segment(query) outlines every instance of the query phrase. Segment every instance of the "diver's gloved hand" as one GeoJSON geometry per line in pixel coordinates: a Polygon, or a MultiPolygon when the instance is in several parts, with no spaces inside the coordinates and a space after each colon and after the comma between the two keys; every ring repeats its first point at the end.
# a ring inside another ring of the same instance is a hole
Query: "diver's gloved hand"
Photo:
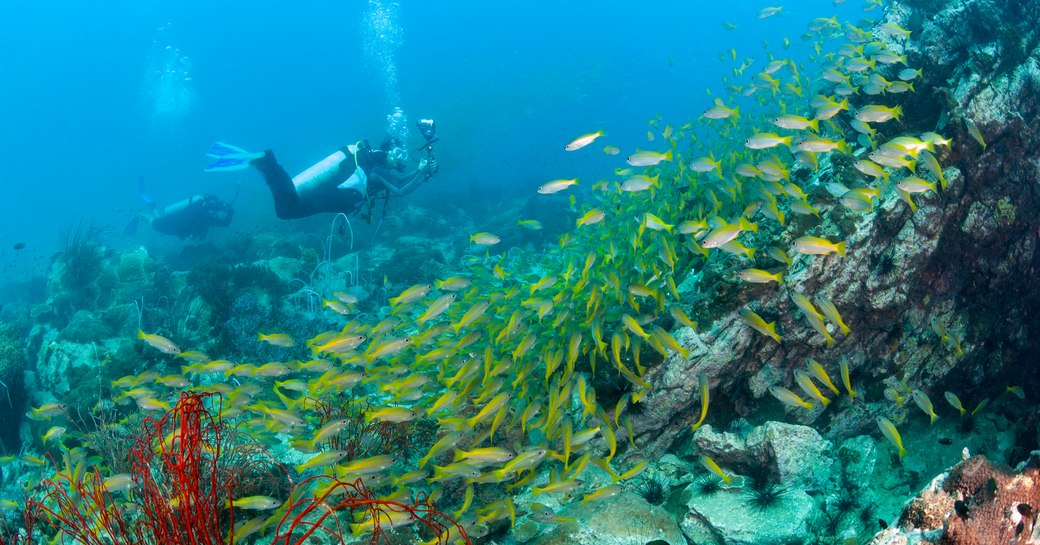
{"type": "Polygon", "coordinates": [[[432,158],[422,159],[419,164],[418,169],[424,173],[426,177],[430,177],[438,172],[439,166],[436,160],[432,158]]]}

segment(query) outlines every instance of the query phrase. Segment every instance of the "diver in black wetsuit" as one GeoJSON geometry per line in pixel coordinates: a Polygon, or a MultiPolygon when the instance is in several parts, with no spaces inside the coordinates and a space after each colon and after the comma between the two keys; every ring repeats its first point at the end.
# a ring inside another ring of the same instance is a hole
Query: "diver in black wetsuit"
{"type": "Polygon", "coordinates": [[[436,141],[433,120],[421,120],[418,125],[427,143],[417,151],[427,150],[428,154],[413,171],[404,172],[404,158],[407,154],[400,142],[388,138],[377,150],[370,147],[366,141],[342,148],[292,178],[278,162],[271,150],[260,153],[250,153],[236,147],[219,143],[210,148],[209,155],[217,160],[207,167],[207,171],[233,170],[253,166],[262,174],[273,195],[276,214],[280,219],[296,219],[323,212],[357,214],[366,208],[370,219],[374,200],[407,195],[438,171],[438,165],[432,153],[432,143],[436,141]]]}
{"type": "Polygon", "coordinates": [[[205,237],[210,227],[229,227],[234,215],[233,204],[238,195],[237,189],[233,201],[224,201],[215,195],[196,195],[161,208],[146,194],[143,185],[143,179],[138,179],[139,194],[144,202],[153,210],[149,213],[137,213],[124,230],[125,235],[135,234],[139,222],[143,219],[150,222],[152,229],[160,233],[176,236],[182,240],[189,238],[199,240],[205,237]]]}
{"type": "Polygon", "coordinates": [[[203,239],[206,235],[210,227],[228,227],[231,223],[234,213],[232,203],[223,201],[214,195],[196,195],[163,208],[158,214],[152,217],[151,224],[153,230],[165,234],[177,236],[182,240],[186,238],[203,239]]]}

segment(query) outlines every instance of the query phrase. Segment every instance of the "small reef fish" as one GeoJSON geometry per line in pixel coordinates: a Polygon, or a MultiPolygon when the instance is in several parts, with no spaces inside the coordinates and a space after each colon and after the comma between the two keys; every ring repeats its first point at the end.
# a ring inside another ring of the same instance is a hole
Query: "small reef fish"
{"type": "Polygon", "coordinates": [[[840,391],[832,381],[824,368],[819,362],[812,358],[808,358],[808,367],[812,375],[818,380],[819,380],[837,395],[840,395],[840,391]]]}
{"type": "Polygon", "coordinates": [[[850,373],[848,361],[843,357],[839,363],[841,377],[844,385],[851,399],[856,397],[857,393],[852,387],[850,380],[850,373]]]}
{"type": "Polygon", "coordinates": [[[60,442],[67,430],[65,427],[57,426],[52,426],[42,437],[42,442],[45,446],[48,442],[53,441],[60,442]]]}
{"type": "Polygon", "coordinates": [[[597,208],[593,208],[587,212],[581,217],[576,220],[577,227],[588,225],[592,225],[598,223],[604,219],[605,213],[601,210],[597,208]]]}
{"type": "Polygon", "coordinates": [[[902,459],[906,453],[906,451],[903,446],[900,435],[893,423],[883,416],[878,416],[876,419],[877,424],[882,433],[892,444],[898,448],[899,458],[902,459]]]}
{"type": "Polygon", "coordinates": [[[109,492],[125,491],[135,487],[136,484],[132,475],[128,473],[121,473],[110,476],[103,481],[103,487],[109,492]]]}
{"type": "Polygon", "coordinates": [[[771,338],[776,342],[780,342],[781,338],[776,331],[775,322],[767,322],[759,315],[750,309],[744,308],[737,313],[744,322],[760,333],[771,338]]]}
{"type": "Polygon", "coordinates": [[[782,137],[774,133],[758,133],[745,140],[745,146],[750,149],[757,150],[766,149],[782,145],[790,147],[793,137],[790,136],[782,137]]]}
{"type": "Polygon", "coordinates": [[[620,148],[616,146],[612,145],[608,145],[603,148],[603,152],[607,155],[611,155],[611,156],[620,154],[620,148]]]}
{"type": "Polygon", "coordinates": [[[425,296],[431,289],[431,285],[427,284],[416,284],[406,289],[397,296],[389,299],[390,306],[395,307],[407,304],[418,300],[425,296]]]}
{"type": "Polygon", "coordinates": [[[581,504],[584,504],[589,502],[607,498],[620,494],[623,490],[621,485],[617,483],[605,486],[583,497],[581,504]]]}
{"type": "Polygon", "coordinates": [[[282,333],[268,334],[258,333],[258,341],[266,342],[274,346],[285,347],[287,348],[295,346],[295,342],[288,334],[282,333]]]}
{"type": "Polygon", "coordinates": [[[773,385],[768,388],[769,393],[784,404],[793,407],[801,407],[808,410],[812,410],[815,406],[811,403],[806,401],[793,392],[785,388],[773,385]]]}
{"type": "Polygon", "coordinates": [[[720,478],[725,484],[731,484],[733,480],[733,476],[726,473],[709,455],[700,455],[700,461],[702,466],[720,478]]]}
{"type": "Polygon", "coordinates": [[[980,131],[977,126],[973,120],[969,118],[964,118],[965,124],[969,133],[982,147],[984,152],[985,152],[987,145],[980,131]]]}
{"type": "Polygon", "coordinates": [[[348,451],[338,450],[321,452],[304,463],[295,466],[298,473],[302,473],[309,469],[314,468],[329,466],[337,463],[348,455],[348,451]]]}
{"type": "Polygon", "coordinates": [[[575,151],[584,147],[592,143],[596,139],[604,135],[603,130],[599,130],[594,133],[587,134],[576,138],[565,146],[565,151],[575,151]]]}
{"type": "Polygon", "coordinates": [[[657,152],[640,150],[634,154],[629,156],[626,161],[629,165],[637,167],[653,166],[665,161],[672,161],[673,157],[673,151],[669,150],[663,153],[657,152]]]}
{"type": "Polygon", "coordinates": [[[738,271],[738,277],[746,282],[753,283],[764,283],[775,282],[779,283],[783,281],[783,276],[782,272],[770,273],[767,271],[759,269],[750,268],[738,271]]]}
{"type": "Polygon", "coordinates": [[[964,416],[967,412],[965,408],[956,394],[947,390],[944,394],[946,401],[953,407],[959,411],[960,416],[964,416]]]}
{"type": "Polygon", "coordinates": [[[243,497],[228,502],[228,505],[241,509],[254,510],[268,510],[277,508],[283,503],[279,500],[268,496],[258,496],[243,497]]]}
{"type": "Polygon", "coordinates": [[[878,105],[866,105],[858,110],[853,117],[858,120],[867,123],[874,123],[885,122],[894,119],[898,121],[902,117],[903,113],[901,106],[889,107],[878,105]]]}
{"type": "Polygon", "coordinates": [[[37,408],[32,408],[26,415],[29,419],[37,421],[49,420],[54,416],[65,414],[69,408],[66,404],[58,403],[49,403],[37,408]]]}
{"type": "Polygon", "coordinates": [[[540,194],[553,194],[568,188],[577,184],[579,180],[575,179],[560,179],[549,182],[540,186],[536,191],[540,194]]]}
{"type": "Polygon", "coordinates": [[[760,10],[757,16],[758,19],[764,19],[780,14],[783,8],[781,5],[777,7],[767,7],[760,10]]]}
{"type": "Polygon", "coordinates": [[[845,257],[845,242],[834,243],[822,238],[811,236],[803,236],[794,240],[792,248],[797,252],[804,254],[815,255],[825,255],[836,252],[840,256],[845,257]]]}
{"type": "Polygon", "coordinates": [[[543,229],[543,226],[540,221],[532,219],[520,219],[517,221],[517,225],[525,229],[536,231],[543,229]]]}
{"type": "Polygon", "coordinates": [[[709,387],[707,375],[704,373],[699,374],[699,388],[701,399],[701,410],[700,417],[697,422],[692,425],[692,431],[696,431],[703,423],[706,417],[709,405],[709,387]]]}
{"type": "Polygon", "coordinates": [[[160,351],[167,354],[179,354],[181,351],[172,341],[158,334],[148,334],[139,329],[137,333],[137,339],[146,341],[146,343],[160,351]]]}
{"type": "Polygon", "coordinates": [[[739,119],[739,107],[731,108],[726,107],[721,98],[715,98],[715,106],[714,106],[704,111],[703,116],[709,119],[724,119],[728,118],[739,119]]]}
{"type": "Polygon", "coordinates": [[[911,393],[912,398],[917,406],[930,417],[930,424],[934,424],[938,417],[934,410],[932,403],[928,396],[922,391],[918,389],[914,389],[911,393]]]}
{"type": "Polygon", "coordinates": [[[461,291],[468,287],[473,282],[468,278],[460,276],[455,276],[442,280],[435,281],[436,288],[443,291],[461,291]]]}
{"type": "Polygon", "coordinates": [[[795,381],[802,390],[809,396],[817,400],[826,408],[830,403],[832,401],[823,394],[813,382],[810,375],[797,368],[794,372],[795,381]]]}
{"type": "Polygon", "coordinates": [[[822,313],[830,322],[839,327],[843,334],[847,336],[851,333],[851,329],[845,324],[840,314],[831,300],[825,296],[817,294],[816,301],[822,313]]]}
{"type": "Polygon", "coordinates": [[[384,421],[394,423],[400,423],[414,420],[420,416],[418,412],[405,407],[383,407],[366,413],[365,417],[366,421],[384,421]]]}
{"type": "Polygon", "coordinates": [[[471,235],[469,238],[470,243],[480,245],[488,246],[498,244],[501,240],[499,236],[486,232],[480,232],[471,235]]]}

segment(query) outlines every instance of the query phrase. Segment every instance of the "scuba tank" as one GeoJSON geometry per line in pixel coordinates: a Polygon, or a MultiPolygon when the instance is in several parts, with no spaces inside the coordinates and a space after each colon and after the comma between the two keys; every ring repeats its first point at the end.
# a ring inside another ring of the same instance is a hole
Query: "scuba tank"
{"type": "Polygon", "coordinates": [[[163,208],[157,218],[169,216],[174,216],[182,212],[188,208],[197,205],[197,203],[205,199],[204,195],[195,195],[180,201],[169,205],[163,208]]]}
{"type": "Polygon", "coordinates": [[[364,172],[356,163],[356,157],[357,147],[352,145],[345,150],[338,150],[292,178],[293,183],[299,196],[303,200],[307,200],[310,193],[327,186],[339,174],[341,165],[345,161],[354,159],[355,165],[354,174],[345,182],[339,185],[340,188],[354,188],[364,195],[366,187],[367,178],[364,172]]]}

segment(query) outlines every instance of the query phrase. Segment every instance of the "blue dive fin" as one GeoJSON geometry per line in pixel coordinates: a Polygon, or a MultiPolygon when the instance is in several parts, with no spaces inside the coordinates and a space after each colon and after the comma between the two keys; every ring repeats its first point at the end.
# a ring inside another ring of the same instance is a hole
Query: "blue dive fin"
{"type": "Polygon", "coordinates": [[[232,171],[245,169],[250,166],[250,158],[234,157],[222,157],[209,164],[204,170],[206,172],[232,171]]]}
{"type": "Polygon", "coordinates": [[[137,230],[140,220],[140,214],[135,214],[134,216],[128,223],[124,228],[123,233],[124,235],[129,236],[135,234],[137,230]]]}
{"type": "Polygon", "coordinates": [[[138,185],[138,193],[140,198],[144,204],[154,207],[155,203],[146,192],[143,176],[139,176],[137,181],[138,185]]]}
{"type": "Polygon", "coordinates": [[[207,156],[213,158],[236,157],[250,159],[254,159],[262,157],[264,153],[252,153],[238,147],[228,144],[220,142],[216,142],[211,146],[207,152],[207,156]]]}

